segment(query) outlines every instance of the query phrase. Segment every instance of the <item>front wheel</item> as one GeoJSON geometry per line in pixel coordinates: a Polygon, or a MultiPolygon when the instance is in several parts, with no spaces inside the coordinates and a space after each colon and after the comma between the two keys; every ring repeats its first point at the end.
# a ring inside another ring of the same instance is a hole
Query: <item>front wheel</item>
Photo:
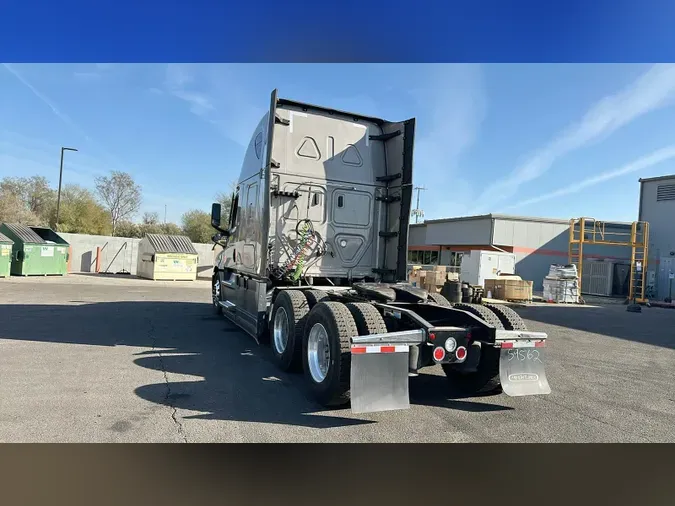
{"type": "Polygon", "coordinates": [[[339,302],[319,302],[310,312],[307,319],[303,341],[303,362],[305,375],[314,396],[319,403],[324,406],[339,406],[349,403],[351,363],[350,337],[358,335],[357,326],[349,309],[343,304],[339,302]]]}
{"type": "Polygon", "coordinates": [[[301,362],[302,339],[306,319],[309,309],[307,300],[302,292],[297,290],[284,290],[276,297],[273,307],[270,332],[272,353],[278,366],[284,371],[295,371],[300,368],[301,362]]]}
{"type": "Polygon", "coordinates": [[[223,316],[223,310],[219,303],[220,303],[221,299],[221,287],[220,282],[219,275],[216,271],[212,278],[212,305],[213,311],[216,315],[223,316]]]}

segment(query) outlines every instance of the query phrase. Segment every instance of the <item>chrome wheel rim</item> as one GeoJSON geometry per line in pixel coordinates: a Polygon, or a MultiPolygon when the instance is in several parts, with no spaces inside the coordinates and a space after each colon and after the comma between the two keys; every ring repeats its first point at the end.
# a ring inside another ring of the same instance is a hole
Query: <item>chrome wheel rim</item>
{"type": "Polygon", "coordinates": [[[220,285],[219,281],[216,277],[213,282],[213,288],[212,292],[213,296],[213,302],[214,306],[218,306],[218,302],[220,301],[220,285]]]}
{"type": "Polygon", "coordinates": [[[279,307],[275,315],[273,329],[273,338],[275,349],[281,355],[286,349],[288,341],[289,325],[287,313],[283,307],[279,307]]]}
{"type": "Polygon", "coordinates": [[[309,370],[312,378],[315,382],[320,383],[326,378],[330,362],[330,350],[328,334],[324,326],[317,322],[310,331],[308,338],[308,360],[309,370]]]}

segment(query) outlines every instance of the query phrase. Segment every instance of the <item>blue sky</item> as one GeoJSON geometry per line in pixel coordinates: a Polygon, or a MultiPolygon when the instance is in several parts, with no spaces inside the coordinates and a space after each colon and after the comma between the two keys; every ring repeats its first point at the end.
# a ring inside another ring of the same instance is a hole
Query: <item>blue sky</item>
{"type": "Polygon", "coordinates": [[[389,65],[353,64],[8,64],[0,66],[0,177],[41,174],[57,185],[60,145],[78,147],[78,153],[66,153],[64,180],[92,188],[94,177],[113,169],[131,172],[144,189],[143,211],[156,211],[175,222],[189,208],[209,209],[215,193],[226,190],[237,175],[251,132],[268,106],[270,91],[276,86],[281,96],[395,120],[416,117],[415,184],[427,187],[420,202],[427,219],[491,212],[566,218],[581,216],[631,221],[637,218],[638,178],[675,173],[675,66],[636,64],[516,64],[393,64],[389,65]]]}

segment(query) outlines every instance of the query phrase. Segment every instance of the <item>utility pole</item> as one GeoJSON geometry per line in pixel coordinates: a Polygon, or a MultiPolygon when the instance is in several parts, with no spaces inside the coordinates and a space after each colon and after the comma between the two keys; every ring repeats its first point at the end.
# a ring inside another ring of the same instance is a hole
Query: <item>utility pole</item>
{"type": "Polygon", "coordinates": [[[164,223],[166,226],[167,214],[167,206],[165,203],[165,208],[164,223]]]}
{"type": "Polygon", "coordinates": [[[64,151],[79,151],[74,148],[65,147],[61,147],[60,165],[59,180],[57,201],[56,220],[55,227],[57,232],[58,230],[59,220],[61,191],[62,181],[63,164],[64,156],[64,151]]]}
{"type": "Polygon", "coordinates": [[[417,190],[416,208],[412,212],[413,216],[415,216],[415,223],[418,223],[419,216],[423,217],[424,216],[424,212],[420,209],[419,204],[420,206],[420,193],[421,191],[425,191],[427,189],[424,187],[418,186],[413,188],[416,192],[417,190]]]}

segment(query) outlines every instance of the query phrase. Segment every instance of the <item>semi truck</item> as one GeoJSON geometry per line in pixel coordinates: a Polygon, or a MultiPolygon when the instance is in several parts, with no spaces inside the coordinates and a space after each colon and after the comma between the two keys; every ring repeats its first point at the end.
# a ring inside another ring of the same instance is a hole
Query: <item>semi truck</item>
{"type": "Polygon", "coordinates": [[[409,383],[426,367],[440,367],[455,389],[467,395],[495,392],[515,396],[548,394],[551,390],[544,369],[545,332],[529,331],[517,313],[504,305],[457,303],[407,283],[408,230],[412,196],[415,118],[394,122],[282,98],[273,90],[268,111],[259,122],[247,147],[226,223],[222,219],[224,208],[216,202],[211,208],[214,248],[220,245],[212,275],[212,304],[214,312],[227,318],[261,345],[268,346],[281,371],[302,373],[314,398],[322,406],[350,407],[355,414],[410,408],[409,383]]]}

